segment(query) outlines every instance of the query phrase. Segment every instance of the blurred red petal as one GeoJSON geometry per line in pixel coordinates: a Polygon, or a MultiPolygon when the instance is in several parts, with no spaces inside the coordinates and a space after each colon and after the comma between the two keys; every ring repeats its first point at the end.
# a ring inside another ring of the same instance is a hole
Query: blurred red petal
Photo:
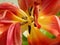
{"type": "Polygon", "coordinates": [[[42,13],[47,15],[48,14],[53,15],[57,14],[57,13],[60,9],[60,5],[59,7],[60,3],[59,5],[60,0],[43,0],[42,2],[41,11],[42,13]]]}

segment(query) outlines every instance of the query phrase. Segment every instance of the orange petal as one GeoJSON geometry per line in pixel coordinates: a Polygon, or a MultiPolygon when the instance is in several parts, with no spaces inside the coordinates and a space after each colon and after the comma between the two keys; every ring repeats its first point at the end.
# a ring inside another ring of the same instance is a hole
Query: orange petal
{"type": "Polygon", "coordinates": [[[56,36],[58,36],[60,31],[60,22],[58,17],[53,15],[54,16],[39,16],[38,21],[42,28],[43,28],[50,32],[56,36]]]}
{"type": "MultiPolygon", "coordinates": [[[[31,32],[29,36],[28,35],[28,39],[29,45],[36,45],[34,44],[39,45],[49,45],[49,44],[52,40],[47,37],[40,32],[40,31],[35,28],[36,29],[31,30],[31,32]],[[49,41],[48,42],[48,40],[49,40],[49,41]]],[[[33,28],[33,27],[32,26],[32,28],[33,28]]]]}
{"type": "Polygon", "coordinates": [[[60,37],[59,37],[55,39],[49,44],[52,45],[60,45],[60,37]]]}

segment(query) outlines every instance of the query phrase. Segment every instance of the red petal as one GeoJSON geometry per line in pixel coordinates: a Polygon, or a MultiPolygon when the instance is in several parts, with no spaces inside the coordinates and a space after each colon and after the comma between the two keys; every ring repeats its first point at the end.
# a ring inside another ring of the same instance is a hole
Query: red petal
{"type": "Polygon", "coordinates": [[[19,5],[21,9],[23,9],[25,11],[32,7],[33,7],[33,6],[35,2],[40,3],[41,3],[41,0],[18,0],[19,5]]]}
{"type": "Polygon", "coordinates": [[[20,31],[21,33],[20,28],[20,24],[16,23],[18,24],[13,24],[9,27],[7,35],[7,45],[21,45],[21,36],[20,31]]]}
{"type": "Polygon", "coordinates": [[[6,22],[0,22],[0,44],[2,45],[10,45],[8,44],[12,45],[13,44],[14,45],[18,45],[16,44],[21,45],[21,35],[20,24],[19,23],[13,24],[9,22],[10,23],[6,22]],[[2,44],[2,42],[3,42],[3,43],[2,44]],[[6,43],[7,43],[7,44],[6,44],[6,43]]]}
{"type": "Polygon", "coordinates": [[[44,0],[42,1],[42,5],[41,8],[42,6],[41,11],[43,14],[51,14],[49,15],[53,14],[53,15],[57,13],[60,9],[60,5],[59,7],[60,4],[58,4],[60,1],[60,0],[44,0]]]}
{"type": "Polygon", "coordinates": [[[17,15],[19,12],[19,8],[13,4],[11,3],[5,2],[7,3],[1,3],[0,6],[0,10],[4,10],[2,11],[7,10],[8,10],[17,15]]]}

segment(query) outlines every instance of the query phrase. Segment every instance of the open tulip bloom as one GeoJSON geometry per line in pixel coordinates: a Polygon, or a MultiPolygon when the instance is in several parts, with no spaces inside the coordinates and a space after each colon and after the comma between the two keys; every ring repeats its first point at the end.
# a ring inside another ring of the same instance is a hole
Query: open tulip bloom
{"type": "Polygon", "coordinates": [[[28,34],[25,34],[28,36],[26,36],[28,43],[28,45],[60,45],[60,16],[55,15],[60,11],[60,0],[18,0],[18,1],[20,8],[19,8],[13,4],[8,2],[9,3],[5,2],[7,3],[0,3],[0,45],[22,45],[22,41],[23,43],[22,38],[22,33],[23,33],[27,30],[28,30],[28,34]]]}

